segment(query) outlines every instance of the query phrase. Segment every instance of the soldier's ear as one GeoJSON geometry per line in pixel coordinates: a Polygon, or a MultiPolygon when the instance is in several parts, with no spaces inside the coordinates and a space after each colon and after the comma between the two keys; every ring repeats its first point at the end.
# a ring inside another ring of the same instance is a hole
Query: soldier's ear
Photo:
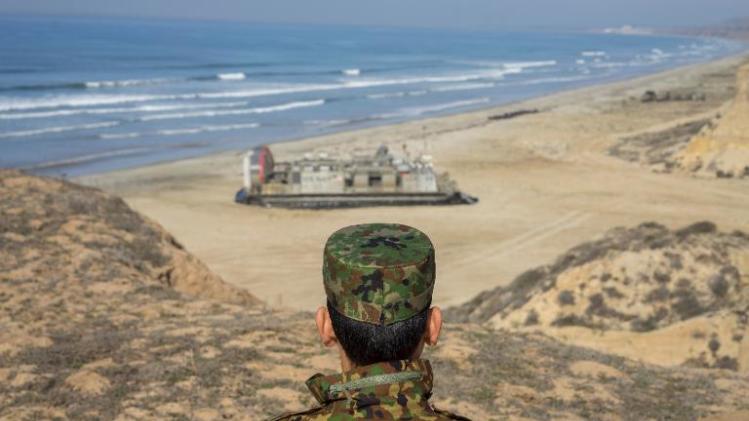
{"type": "Polygon", "coordinates": [[[438,307],[433,307],[429,309],[427,321],[427,325],[424,338],[427,345],[433,346],[437,344],[441,331],[443,321],[442,316],[441,309],[438,307]]]}
{"type": "Polygon", "coordinates": [[[322,342],[326,347],[334,346],[337,342],[331,319],[327,308],[323,306],[317,310],[315,319],[319,335],[322,342]]]}

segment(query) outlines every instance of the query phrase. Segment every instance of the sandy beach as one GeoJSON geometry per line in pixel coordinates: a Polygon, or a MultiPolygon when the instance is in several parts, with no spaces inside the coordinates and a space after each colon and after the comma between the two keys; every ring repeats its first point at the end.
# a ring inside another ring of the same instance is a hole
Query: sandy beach
{"type": "Polygon", "coordinates": [[[241,151],[74,179],[123,197],[133,208],[164,226],[190,251],[227,282],[246,289],[273,307],[311,310],[325,302],[320,279],[320,258],[325,238],[336,229],[349,224],[378,221],[406,223],[428,232],[437,247],[438,280],[434,300],[440,306],[456,305],[491,287],[506,284],[523,271],[550,261],[575,244],[595,238],[611,228],[655,221],[672,228],[703,220],[713,221],[723,230],[749,230],[749,195],[745,180],[701,178],[682,173],[662,174],[611,155],[608,150],[622,138],[666,129],[688,122],[712,117],[735,93],[735,73],[746,57],[733,57],[709,63],[691,66],[641,78],[562,93],[481,111],[405,123],[271,145],[277,160],[292,159],[306,152],[346,148],[375,148],[382,143],[399,152],[405,144],[412,153],[424,152],[433,156],[436,169],[449,172],[463,191],[480,198],[478,205],[445,207],[399,207],[314,211],[270,209],[237,205],[232,200],[241,183],[241,151]],[[671,101],[644,103],[639,99],[646,90],[681,90],[705,95],[705,101],[671,101]],[[489,116],[522,109],[537,109],[541,112],[508,120],[488,121],[489,116]]]}

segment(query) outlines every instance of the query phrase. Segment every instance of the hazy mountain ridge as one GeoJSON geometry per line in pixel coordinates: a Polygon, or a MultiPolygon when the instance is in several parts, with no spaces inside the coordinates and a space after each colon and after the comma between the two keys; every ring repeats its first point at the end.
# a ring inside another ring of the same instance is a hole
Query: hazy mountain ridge
{"type": "Polygon", "coordinates": [[[749,17],[740,17],[719,24],[694,27],[674,28],[662,32],[688,36],[711,37],[734,39],[745,41],[749,41],[749,17]]]}

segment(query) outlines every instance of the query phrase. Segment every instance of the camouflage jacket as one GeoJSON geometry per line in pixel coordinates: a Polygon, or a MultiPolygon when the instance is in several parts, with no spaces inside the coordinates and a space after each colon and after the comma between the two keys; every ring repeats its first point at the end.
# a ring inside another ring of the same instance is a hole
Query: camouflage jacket
{"type": "Polygon", "coordinates": [[[319,403],[319,407],[306,411],[280,416],[272,421],[328,421],[386,420],[436,421],[469,419],[434,409],[428,401],[432,391],[433,377],[431,366],[428,360],[416,360],[414,361],[396,361],[371,365],[357,368],[343,374],[327,376],[318,373],[307,381],[307,386],[319,403]]]}

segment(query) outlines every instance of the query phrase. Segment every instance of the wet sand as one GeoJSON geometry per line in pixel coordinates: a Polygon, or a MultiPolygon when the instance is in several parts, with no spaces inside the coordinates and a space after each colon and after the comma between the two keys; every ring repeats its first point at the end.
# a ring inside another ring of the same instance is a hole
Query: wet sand
{"type": "Polygon", "coordinates": [[[586,88],[481,111],[348,132],[271,145],[277,160],[291,159],[306,152],[346,148],[374,148],[383,143],[398,152],[404,143],[413,154],[423,151],[432,155],[437,169],[449,172],[464,192],[480,197],[480,203],[472,206],[352,209],[317,211],[273,209],[237,205],[232,200],[241,183],[241,151],[80,178],[76,180],[122,196],[133,208],[158,222],[226,281],[245,288],[274,307],[311,310],[325,302],[320,273],[322,248],[327,235],[345,225],[366,222],[399,222],[419,227],[431,236],[437,248],[438,279],[434,300],[441,307],[462,303],[481,291],[504,284],[527,269],[549,262],[562,252],[583,241],[593,239],[612,227],[656,221],[673,228],[702,220],[714,221],[722,230],[749,229],[749,187],[745,180],[705,179],[681,173],[661,174],[609,155],[607,150],[623,137],[660,130],[697,119],[710,117],[735,94],[735,70],[745,59],[735,57],[622,82],[586,88]],[[643,91],[673,89],[706,94],[707,101],[639,102],[643,91]],[[539,109],[541,113],[489,122],[487,116],[523,109],[539,109]]]}

